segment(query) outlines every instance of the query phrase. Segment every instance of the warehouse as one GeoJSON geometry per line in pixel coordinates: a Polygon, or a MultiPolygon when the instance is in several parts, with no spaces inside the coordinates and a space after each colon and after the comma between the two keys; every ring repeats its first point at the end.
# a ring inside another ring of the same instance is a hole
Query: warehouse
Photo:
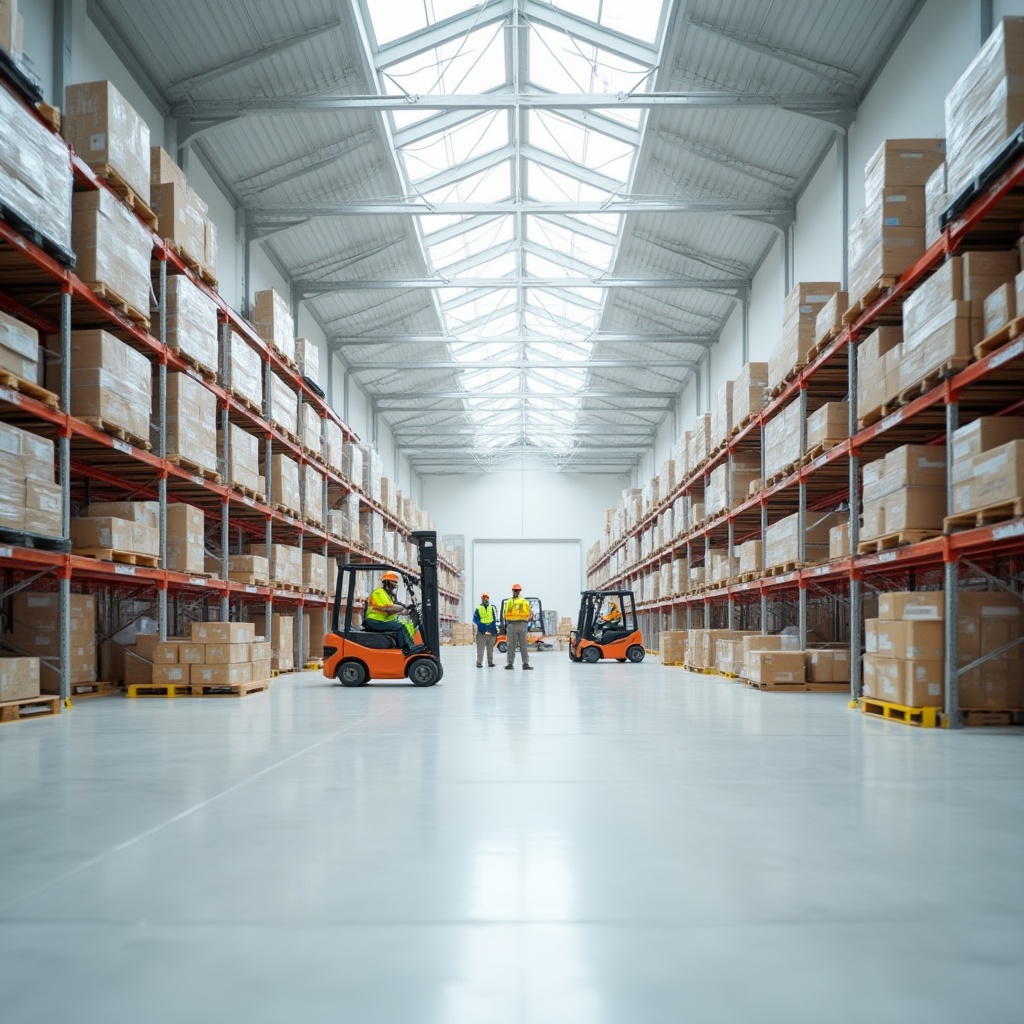
{"type": "Polygon", "coordinates": [[[349,1020],[362,1022],[1019,1021],[1024,1000],[1020,874],[1024,812],[1024,0],[45,0],[0,0],[0,973],[5,1021],[349,1020]]]}

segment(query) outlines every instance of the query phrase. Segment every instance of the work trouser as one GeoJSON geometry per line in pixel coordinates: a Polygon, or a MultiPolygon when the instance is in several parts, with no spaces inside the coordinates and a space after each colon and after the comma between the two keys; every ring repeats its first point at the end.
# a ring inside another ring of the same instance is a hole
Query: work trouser
{"type": "Polygon", "coordinates": [[[391,633],[395,636],[399,646],[404,653],[408,653],[413,645],[410,635],[404,623],[398,619],[394,619],[386,621],[370,619],[365,620],[365,627],[368,631],[382,633],[391,633]]]}
{"type": "Polygon", "coordinates": [[[507,649],[507,664],[511,667],[514,663],[517,645],[521,653],[521,664],[526,667],[529,663],[529,659],[527,638],[528,634],[528,623],[524,621],[509,622],[506,623],[507,649]]]}
{"type": "Polygon", "coordinates": [[[480,632],[478,631],[476,635],[476,663],[478,667],[482,666],[485,651],[488,665],[493,665],[494,661],[493,652],[496,638],[494,633],[490,632],[480,632]]]}

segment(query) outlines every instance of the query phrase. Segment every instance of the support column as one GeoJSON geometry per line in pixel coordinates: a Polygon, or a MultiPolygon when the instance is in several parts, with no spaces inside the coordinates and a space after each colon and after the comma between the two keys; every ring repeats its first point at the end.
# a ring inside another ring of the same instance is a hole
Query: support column
{"type": "MultiPolygon", "coordinates": [[[[726,499],[728,512],[727,535],[727,587],[734,574],[735,541],[735,532],[732,511],[734,505],[733,484],[734,458],[733,453],[730,451],[727,457],[726,499]]],[[[728,604],[728,629],[735,630],[735,602],[733,593],[729,589],[728,604]]]]}
{"type": "MultiPolygon", "coordinates": [[[[767,503],[762,499],[760,506],[762,552],[761,564],[762,578],[767,569],[767,546],[768,512],[767,503]]],[[[768,623],[767,618],[768,598],[762,584],[760,594],[761,629],[762,636],[768,633],[768,623]]],[[[760,453],[760,470],[762,486],[764,488],[766,477],[766,456],[765,452],[763,423],[759,422],[759,430],[761,438],[760,453]]]]}
{"type": "Polygon", "coordinates": [[[64,109],[65,87],[72,82],[73,24],[73,0],[53,0],[53,57],[52,102],[54,106],[64,109]]]}
{"type": "Polygon", "coordinates": [[[849,263],[847,242],[849,235],[849,128],[845,128],[836,140],[840,177],[840,222],[841,232],[839,240],[842,290],[846,290],[848,285],[849,263]]]}
{"type": "MultiPolygon", "coordinates": [[[[222,547],[221,576],[222,580],[227,581],[230,573],[229,565],[230,535],[230,501],[226,498],[221,507],[221,543],[222,547]]],[[[220,411],[220,422],[222,438],[222,478],[230,488],[233,483],[229,473],[231,448],[230,443],[230,427],[228,406],[225,404],[220,411]]],[[[230,343],[230,328],[225,321],[219,326],[220,378],[225,387],[229,387],[230,343]]],[[[230,602],[229,593],[225,588],[221,597],[221,621],[230,621],[230,602]]]]}
{"type": "MultiPolygon", "coordinates": [[[[855,705],[862,695],[862,663],[861,634],[863,613],[861,580],[854,571],[850,580],[850,641],[851,705],[855,705]]],[[[857,450],[850,450],[848,485],[849,491],[849,539],[851,560],[856,557],[859,544],[860,492],[859,455],[857,450]]],[[[858,369],[859,345],[852,338],[848,346],[848,419],[849,434],[852,438],[857,433],[858,409],[858,369]]]]}
{"type": "MultiPolygon", "coordinates": [[[[163,351],[159,359],[157,385],[157,457],[163,461],[158,482],[158,513],[160,566],[167,568],[167,467],[165,462],[167,453],[167,374],[166,351],[163,351]]],[[[165,257],[159,261],[158,289],[159,323],[159,341],[166,350],[167,340],[167,262],[165,257]]],[[[158,590],[158,629],[161,642],[166,640],[168,635],[167,586],[161,586],[158,590]]]]}
{"type": "MultiPolygon", "coordinates": [[[[802,568],[806,560],[807,500],[807,487],[805,477],[801,474],[799,482],[798,529],[798,566],[802,568]]],[[[807,638],[807,589],[801,582],[798,592],[798,625],[800,650],[805,650],[807,638]]],[[[807,431],[808,397],[807,388],[800,390],[800,421],[799,444],[801,455],[807,451],[807,431]]]]}
{"type": "MultiPolygon", "coordinates": [[[[58,609],[60,628],[59,654],[60,698],[66,705],[70,700],[70,665],[71,657],[70,602],[70,569],[65,567],[61,571],[59,578],[58,609]]],[[[71,294],[66,290],[61,293],[61,379],[60,394],[62,411],[66,413],[70,410],[71,384],[71,294]]],[[[66,428],[60,432],[58,448],[59,464],[58,468],[62,499],[62,538],[69,546],[70,530],[70,434],[66,428]]]]}
{"type": "MultiPolygon", "coordinates": [[[[959,564],[954,555],[950,553],[944,567],[945,637],[945,663],[944,667],[945,685],[944,711],[947,728],[960,728],[962,724],[959,701],[958,614],[959,574],[959,564]]],[[[954,515],[952,479],[952,438],[959,425],[959,404],[955,401],[949,401],[946,406],[947,497],[947,515],[954,515]]]]}

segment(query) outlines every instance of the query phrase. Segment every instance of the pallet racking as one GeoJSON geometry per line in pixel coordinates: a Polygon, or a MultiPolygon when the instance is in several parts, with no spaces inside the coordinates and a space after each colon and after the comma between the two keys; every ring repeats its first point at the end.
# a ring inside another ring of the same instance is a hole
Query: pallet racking
{"type": "MultiPolygon", "coordinates": [[[[44,249],[23,232],[25,225],[0,219],[0,308],[45,334],[60,338],[61,375],[59,395],[5,374],[0,382],[0,420],[56,440],[57,475],[64,499],[62,537],[54,543],[34,546],[31,537],[0,540],[0,600],[27,586],[58,584],[61,632],[61,699],[69,700],[69,600],[72,589],[101,594],[106,611],[99,639],[109,638],[126,623],[120,611],[137,618],[139,602],[153,606],[161,639],[180,630],[188,618],[213,612],[220,619],[239,618],[244,607],[258,606],[269,622],[274,609],[295,611],[300,665],[304,661],[303,612],[318,613],[325,633],[332,596],[229,580],[228,553],[245,539],[267,544],[285,543],[332,558],[379,561],[381,556],[327,532],[328,512],[343,496],[357,492],[361,510],[379,513],[388,528],[407,539],[410,527],[328,463],[325,440],[319,453],[304,448],[271,422],[271,379],[276,374],[296,394],[300,423],[304,405],[312,405],[320,419],[334,421],[347,442],[359,438],[293,366],[287,364],[220,295],[184,262],[174,247],[153,233],[152,270],[155,311],[150,325],[100,295],[74,274],[72,259],[44,249]],[[321,485],[321,526],[303,520],[167,456],[167,372],[186,373],[215,395],[222,434],[220,456],[227,464],[228,424],[235,424],[260,437],[266,455],[269,497],[272,454],[285,453],[302,467],[313,466],[321,485]],[[155,366],[155,443],[150,450],[67,413],[71,395],[70,338],[72,329],[101,327],[147,356],[155,366]],[[156,500],[159,504],[160,566],[134,565],[85,557],[70,550],[71,498],[83,500],[156,500]],[[184,275],[216,304],[220,339],[218,378],[200,372],[167,345],[167,281],[170,274],[184,275]],[[179,500],[203,509],[209,546],[221,552],[219,576],[191,575],[166,569],[168,504],[179,500]],[[263,408],[257,412],[227,389],[232,331],[258,353],[263,367],[263,408]]],[[[459,617],[459,566],[443,557],[442,621],[453,622],[459,617]]],[[[113,189],[68,149],[75,190],[113,189]]],[[[52,132],[54,127],[25,100],[24,93],[0,75],[0,83],[52,132]]]]}
{"type": "MultiPolygon", "coordinates": [[[[685,554],[691,566],[706,559],[714,543],[726,545],[731,566],[736,544],[750,536],[763,538],[770,522],[795,512],[799,515],[800,562],[789,571],[647,602],[643,607],[645,629],[683,626],[677,619],[685,613],[685,627],[767,628],[771,617],[795,619],[801,647],[807,643],[809,602],[821,595],[833,614],[834,641],[849,638],[851,646],[851,704],[861,701],[863,599],[875,590],[941,587],[945,593],[945,725],[962,725],[957,679],[993,655],[958,666],[956,593],[964,583],[976,579],[1005,589],[1024,561],[1024,519],[1009,508],[1006,520],[922,539],[883,550],[858,555],[861,464],[907,443],[947,445],[947,465],[953,465],[948,442],[956,428],[983,415],[1024,415],[1024,337],[1005,330],[976,348],[976,360],[949,374],[865,428],[858,429],[857,360],[859,342],[877,326],[901,322],[901,306],[908,295],[953,255],[973,249],[1011,249],[1017,244],[1024,215],[1024,155],[1020,146],[1009,160],[1001,153],[1002,170],[981,172],[971,196],[956,198],[939,236],[914,266],[869,301],[726,445],[654,507],[635,528],[604,551],[589,565],[590,585],[629,586],[663,564],[685,554]],[[764,480],[764,427],[792,401],[801,403],[801,451],[807,451],[807,416],[826,401],[849,402],[849,438],[786,472],[783,478],[747,497],[728,495],[728,511],[693,528],[635,564],[609,576],[607,566],[632,537],[641,536],[676,499],[703,485],[713,469],[741,452],[760,452],[764,480]],[[850,555],[823,564],[805,565],[805,526],[813,512],[843,506],[849,508],[850,555]]],[[[952,486],[947,482],[947,515],[953,513],[952,486]]]]}

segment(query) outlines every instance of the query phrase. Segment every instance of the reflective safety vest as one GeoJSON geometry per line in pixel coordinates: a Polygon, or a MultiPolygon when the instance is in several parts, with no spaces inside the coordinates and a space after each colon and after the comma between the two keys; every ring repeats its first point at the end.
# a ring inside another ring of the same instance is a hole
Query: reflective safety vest
{"type": "Polygon", "coordinates": [[[394,603],[386,588],[381,587],[374,590],[370,598],[365,617],[370,620],[381,621],[390,621],[397,618],[396,613],[389,613],[383,610],[394,603]]]}
{"type": "Polygon", "coordinates": [[[532,612],[529,601],[521,597],[507,599],[504,608],[504,618],[510,622],[528,621],[531,617],[532,612]]]}
{"type": "Polygon", "coordinates": [[[491,625],[494,621],[494,605],[483,606],[482,604],[478,606],[477,611],[481,625],[491,625]]]}

